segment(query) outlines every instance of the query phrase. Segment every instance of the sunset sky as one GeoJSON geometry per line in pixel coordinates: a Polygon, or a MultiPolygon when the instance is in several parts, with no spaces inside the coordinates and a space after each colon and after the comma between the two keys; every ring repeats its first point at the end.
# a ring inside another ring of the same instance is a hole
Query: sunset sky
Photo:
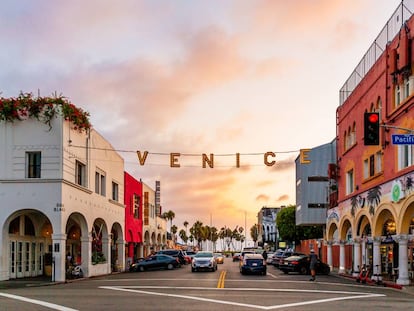
{"type": "Polygon", "coordinates": [[[331,141],[336,136],[335,123],[336,109],[339,104],[339,90],[399,5],[400,0],[234,0],[182,1],[174,0],[123,1],[93,0],[50,1],[36,0],[2,0],[0,4],[0,97],[17,96],[20,91],[49,96],[56,92],[65,96],[76,105],[90,112],[93,127],[109,141],[124,157],[126,171],[155,189],[155,180],[161,181],[161,202],[163,211],[173,210],[176,216],[172,223],[181,228],[186,220],[192,225],[196,220],[219,228],[240,226],[250,228],[257,220],[257,212],[264,206],[273,207],[295,204],[295,159],[300,148],[312,148],[331,141]],[[215,168],[201,168],[202,153],[215,154],[215,168]],[[269,167],[264,165],[263,156],[268,150],[276,153],[276,165],[269,167]],[[180,168],[170,168],[170,153],[181,153],[179,160],[180,168]],[[139,165],[136,150],[149,152],[145,165],[139,165]],[[236,153],[240,153],[240,168],[236,167],[236,153]]]}

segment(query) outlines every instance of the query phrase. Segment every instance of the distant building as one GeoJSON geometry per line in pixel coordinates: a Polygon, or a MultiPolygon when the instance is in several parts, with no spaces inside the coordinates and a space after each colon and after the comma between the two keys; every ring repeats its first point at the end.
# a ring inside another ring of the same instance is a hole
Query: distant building
{"type": "Polygon", "coordinates": [[[258,214],[258,242],[257,240],[259,246],[268,246],[274,249],[278,248],[279,234],[277,229],[276,220],[277,214],[281,209],[283,207],[262,207],[258,214]]]}
{"type": "MultiPolygon", "coordinates": [[[[157,208],[156,201],[156,191],[148,186],[148,185],[142,182],[143,188],[143,222],[144,244],[143,255],[146,256],[153,252],[166,248],[167,244],[167,234],[166,227],[167,229],[166,219],[162,218],[160,214],[162,208],[157,208]]],[[[159,183],[157,184],[159,189],[159,183]]]]}

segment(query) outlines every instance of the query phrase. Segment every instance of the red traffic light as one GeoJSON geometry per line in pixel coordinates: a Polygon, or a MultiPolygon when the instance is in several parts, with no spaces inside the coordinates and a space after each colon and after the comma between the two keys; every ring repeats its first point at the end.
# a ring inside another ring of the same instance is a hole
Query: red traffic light
{"type": "Polygon", "coordinates": [[[377,123],[379,119],[379,115],[376,113],[371,113],[373,114],[369,114],[368,117],[368,121],[371,123],[377,123]]]}

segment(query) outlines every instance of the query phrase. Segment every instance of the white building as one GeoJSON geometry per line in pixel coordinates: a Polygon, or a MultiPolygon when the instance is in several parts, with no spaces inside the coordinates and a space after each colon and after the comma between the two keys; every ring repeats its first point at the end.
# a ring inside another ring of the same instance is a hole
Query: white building
{"type": "Polygon", "coordinates": [[[112,268],[124,269],[124,200],[123,196],[124,182],[124,160],[102,136],[92,129],[80,131],[72,123],[59,116],[52,119],[49,126],[33,118],[22,121],[6,122],[0,120],[0,228],[0,280],[49,274],[53,281],[64,281],[69,252],[73,260],[81,265],[84,275],[92,276],[110,273],[112,268]]]}
{"type": "Polygon", "coordinates": [[[277,243],[279,239],[279,235],[277,227],[276,222],[277,213],[281,210],[281,207],[263,207],[258,214],[258,230],[259,228],[258,237],[258,244],[264,247],[278,248],[277,243]]]}

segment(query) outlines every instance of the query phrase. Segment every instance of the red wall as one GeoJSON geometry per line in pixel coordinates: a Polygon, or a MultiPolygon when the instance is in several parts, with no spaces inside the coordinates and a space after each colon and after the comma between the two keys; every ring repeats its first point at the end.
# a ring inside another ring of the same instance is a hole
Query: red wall
{"type": "Polygon", "coordinates": [[[133,242],[134,243],[143,243],[142,235],[143,237],[142,230],[143,225],[142,216],[142,182],[139,181],[126,172],[124,172],[124,179],[125,191],[124,195],[125,213],[125,239],[127,243],[133,242]],[[133,208],[134,194],[141,197],[140,204],[140,215],[139,219],[134,218],[134,212],[133,208]]]}

